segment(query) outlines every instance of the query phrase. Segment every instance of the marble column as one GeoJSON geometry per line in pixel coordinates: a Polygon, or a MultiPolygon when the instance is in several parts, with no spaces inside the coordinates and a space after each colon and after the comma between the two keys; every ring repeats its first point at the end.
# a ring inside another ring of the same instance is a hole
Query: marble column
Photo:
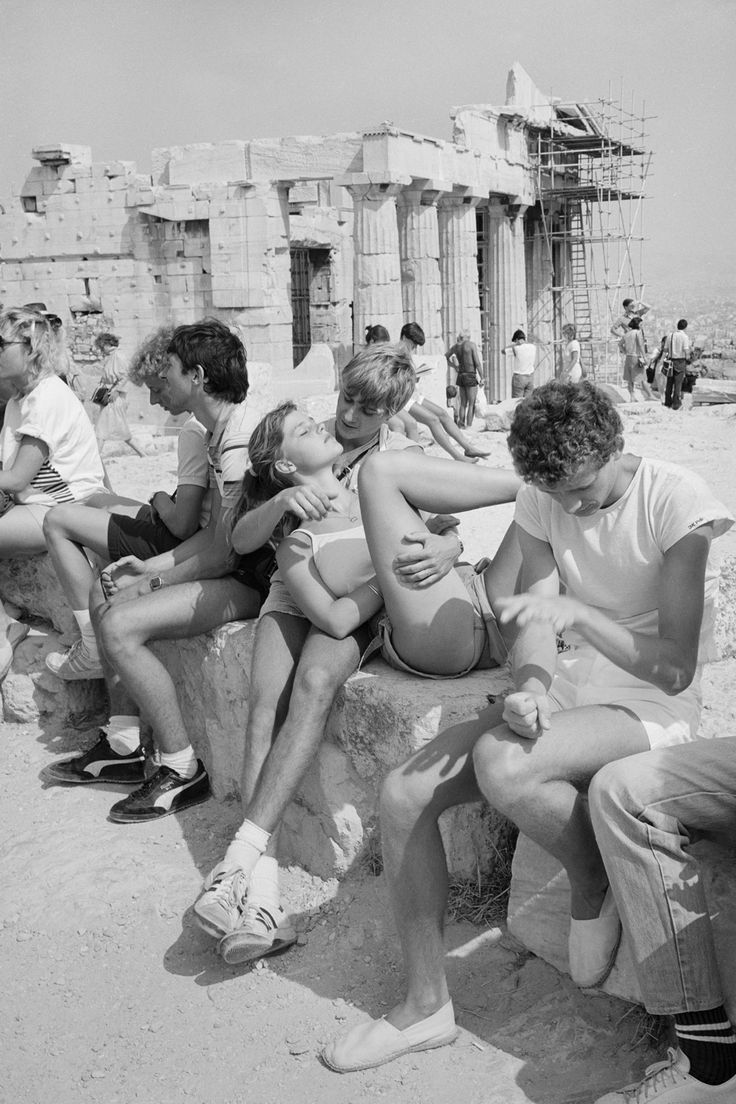
{"type": "Polygon", "coordinates": [[[481,201],[480,197],[441,195],[438,201],[439,261],[442,292],[442,326],[445,348],[449,348],[456,340],[458,333],[462,330],[468,330],[473,341],[481,348],[481,327],[477,259],[476,207],[481,201]]]}
{"type": "Polygon", "coordinates": [[[526,288],[523,208],[509,206],[493,200],[488,207],[488,265],[490,281],[488,364],[486,368],[490,390],[489,399],[496,402],[511,396],[512,358],[502,355],[502,349],[510,344],[513,332],[519,328],[527,330],[526,288]]]}
{"type": "Polygon", "coordinates": [[[397,196],[397,206],[403,315],[405,322],[417,322],[425,332],[426,341],[423,352],[441,355],[445,350],[442,329],[442,290],[439,261],[440,252],[436,201],[439,192],[418,188],[405,188],[397,196]]]}
{"type": "Polygon", "coordinates": [[[527,317],[528,326],[527,337],[539,345],[535,383],[542,383],[555,377],[554,329],[553,272],[551,250],[548,245],[541,220],[535,219],[527,222],[526,247],[526,288],[528,312],[527,317]]]}
{"type": "Polygon", "coordinates": [[[399,243],[396,197],[403,185],[390,183],[386,184],[352,184],[347,186],[354,203],[354,274],[353,297],[354,342],[356,349],[365,344],[365,327],[380,324],[387,329],[393,341],[398,341],[403,321],[399,243]]]}

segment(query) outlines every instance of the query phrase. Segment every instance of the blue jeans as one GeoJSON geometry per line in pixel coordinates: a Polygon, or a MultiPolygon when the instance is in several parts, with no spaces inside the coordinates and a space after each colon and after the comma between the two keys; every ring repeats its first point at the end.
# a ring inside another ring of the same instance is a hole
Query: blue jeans
{"type": "Polygon", "coordinates": [[[590,815],[627,938],[631,946],[645,1006],[653,1014],[670,1015],[684,1011],[703,1011],[723,1003],[710,919],[696,862],[688,850],[692,830],[736,834],[736,737],[723,737],[656,749],[605,765],[592,780],[589,792],[590,815]]]}

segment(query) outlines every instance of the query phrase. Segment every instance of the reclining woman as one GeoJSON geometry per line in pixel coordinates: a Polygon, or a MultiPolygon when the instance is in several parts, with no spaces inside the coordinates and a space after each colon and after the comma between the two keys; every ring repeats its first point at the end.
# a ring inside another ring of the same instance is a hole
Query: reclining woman
{"type": "MultiPolygon", "coordinates": [[[[493,563],[480,576],[467,564],[438,577],[427,570],[430,585],[423,587],[425,573],[396,574],[396,553],[414,544],[420,548],[428,532],[414,507],[443,513],[513,501],[521,481],[510,471],[474,467],[458,487],[453,462],[430,458],[415,450],[374,453],[364,461],[359,478],[361,494],[339,482],[334,470],[343,446],[292,403],[284,403],[263,419],[249,440],[250,468],[244,487],[244,507],[250,511],[292,486],[318,489],[330,504],[323,518],[302,520],[293,515],[284,516],[277,556],[280,574],[291,596],[316,630],[339,639],[348,637],[381,611],[385,600],[388,616],[379,623],[384,657],[395,667],[427,677],[458,677],[477,667],[498,665],[506,659],[506,646],[493,616],[494,599],[514,591],[520,561],[514,532],[509,530],[493,563]],[[364,530],[361,514],[369,521],[364,530]]],[[[256,864],[270,842],[271,824],[265,829],[248,818],[194,908],[204,930],[221,937],[220,950],[227,961],[247,961],[286,946],[295,936],[280,910],[266,943],[240,929],[235,915],[250,891],[248,857],[256,864]],[[244,856],[242,877],[232,868],[244,856]]]]}
{"type": "MultiPolygon", "coordinates": [[[[73,503],[105,490],[103,468],[92,427],[79,400],[57,375],[59,343],[48,319],[38,311],[12,307],[0,312],[0,394],[8,399],[0,439],[0,558],[35,555],[47,551],[43,533],[44,517],[50,508],[61,503],[73,503]]],[[[29,627],[9,617],[0,601],[0,681],[6,676],[11,664],[14,647],[27,635],[29,627]]]]}
{"type": "MultiPolygon", "coordinates": [[[[57,507],[46,516],[43,528],[48,550],[60,582],[73,611],[81,636],[67,652],[47,654],[46,665],[55,675],[66,680],[102,678],[102,669],[98,646],[89,612],[89,593],[96,576],[91,565],[87,550],[102,558],[102,566],[132,554],[144,560],[172,549],[206,525],[209,514],[205,500],[208,482],[205,428],[192,415],[181,428],[178,439],[177,487],[174,496],[158,489],[147,504],[113,495],[95,496],[85,505],[74,504],[57,507]]],[[[151,406],[161,406],[172,415],[183,413],[185,408],[170,392],[167,385],[168,351],[175,328],[166,326],[152,333],[135,352],[127,377],[135,384],[148,386],[151,406]]]]}

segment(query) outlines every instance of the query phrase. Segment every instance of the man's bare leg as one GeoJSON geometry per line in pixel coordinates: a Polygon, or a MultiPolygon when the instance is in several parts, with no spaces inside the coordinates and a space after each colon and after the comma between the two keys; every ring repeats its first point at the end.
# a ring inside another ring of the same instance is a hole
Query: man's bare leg
{"type": "Polygon", "coordinates": [[[629,710],[613,705],[587,706],[553,714],[550,728],[533,741],[518,737],[504,724],[488,732],[479,740],[474,753],[475,770],[479,788],[493,807],[513,820],[522,831],[559,859],[567,871],[571,887],[571,912],[574,919],[587,920],[598,916],[607,886],[607,878],[589,819],[585,794],[591,778],[604,764],[650,748],[642,723],[629,710]]]}
{"type": "Polygon", "coordinates": [[[179,705],[175,685],[166,668],[146,645],[152,640],[189,638],[231,621],[253,617],[258,613],[258,594],[230,577],[167,586],[142,598],[108,603],[97,617],[99,643],[107,659],[152,726],[157,749],[166,754],[173,754],[189,747],[190,743],[179,705]]]}
{"type": "Polygon", "coordinates": [[[500,720],[501,705],[489,708],[446,730],[427,746],[389,774],[382,787],[380,810],[381,835],[384,865],[396,924],[402,948],[407,978],[406,998],[387,1014],[387,1020],[400,1030],[424,1019],[441,1008],[449,1000],[444,965],[444,923],[448,889],[448,873],[445,853],[438,825],[439,815],[450,807],[483,799],[475,779],[472,757],[473,748],[483,733],[500,720]]]}
{"type": "MultiPolygon", "coordinates": [[[[248,962],[295,942],[295,934],[280,906],[276,857],[278,827],[323,739],[327,718],[338,690],[358,665],[365,633],[339,640],[310,627],[294,677],[287,715],[257,773],[258,748],[251,753],[243,780],[243,810],[246,817],[224,856],[205,881],[205,892],[193,908],[202,928],[221,939],[218,949],[227,962],[248,962]]],[[[257,723],[262,731],[256,733],[259,749],[264,747],[268,723],[277,711],[272,705],[257,723]]]]}

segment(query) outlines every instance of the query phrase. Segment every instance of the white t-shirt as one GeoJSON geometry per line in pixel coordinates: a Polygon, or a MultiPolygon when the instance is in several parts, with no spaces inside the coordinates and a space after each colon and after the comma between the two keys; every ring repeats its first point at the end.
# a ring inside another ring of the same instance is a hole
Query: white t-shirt
{"type": "Polygon", "coordinates": [[[536,345],[530,342],[522,342],[510,345],[506,351],[510,351],[514,357],[513,372],[519,375],[532,375],[535,369],[537,350],[536,345]]]}
{"type": "Polygon", "coordinates": [[[580,342],[576,339],[571,339],[565,346],[563,350],[563,370],[561,376],[561,381],[576,383],[582,379],[582,367],[580,358],[581,350],[580,342]],[[573,367],[572,362],[574,352],[578,353],[577,360],[573,367]]]}
{"type": "Polygon", "coordinates": [[[209,465],[206,442],[207,430],[192,414],[181,428],[177,443],[178,464],[177,469],[177,486],[187,485],[205,488],[205,493],[200,510],[199,521],[199,528],[205,528],[209,521],[212,495],[209,485],[209,465]]]}
{"type": "Polygon", "coordinates": [[[11,398],[6,406],[4,423],[0,437],[0,461],[4,470],[13,467],[22,438],[26,436],[42,440],[48,448],[48,456],[28,487],[18,492],[14,497],[18,503],[52,506],[63,503],[85,500],[93,494],[105,491],[103,468],[94,431],[82,404],[67,385],[54,375],[42,378],[28,395],[11,398]]]}
{"type": "Polygon", "coordinates": [[[253,418],[247,410],[245,402],[224,407],[212,432],[206,439],[207,449],[209,486],[218,488],[224,510],[231,511],[237,504],[240,498],[242,481],[248,461],[248,445],[253,426],[253,418]]]}
{"type": "Polygon", "coordinates": [[[690,341],[688,336],[683,330],[679,330],[672,333],[669,338],[668,347],[669,355],[671,359],[687,359],[690,352],[690,341]]]}
{"type": "MultiPolygon", "coordinates": [[[[550,544],[566,592],[634,632],[657,636],[659,586],[664,553],[685,535],[701,525],[712,522],[714,536],[721,536],[735,521],[729,510],[713,496],[705,482],[688,470],[667,462],[642,459],[629,487],[618,501],[588,517],[568,515],[554,497],[529,484],[523,486],[516,499],[515,520],[527,533],[550,544]]],[[[719,575],[710,554],[705,574],[705,600],[699,652],[699,663],[712,659],[711,641],[715,614],[714,605],[719,575]]]]}

